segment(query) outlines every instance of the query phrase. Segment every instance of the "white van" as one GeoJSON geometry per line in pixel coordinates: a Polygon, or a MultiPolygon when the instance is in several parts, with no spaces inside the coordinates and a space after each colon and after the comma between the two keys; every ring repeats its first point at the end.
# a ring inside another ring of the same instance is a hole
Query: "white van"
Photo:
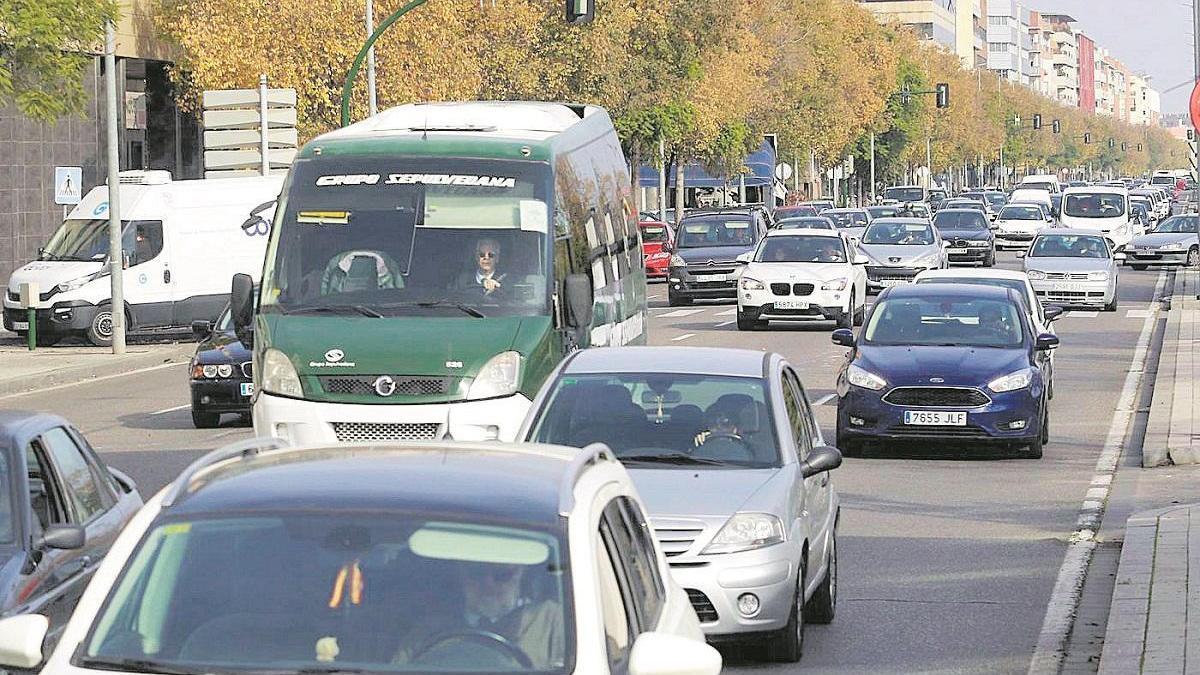
{"type": "Polygon", "coordinates": [[[1019,202],[1032,203],[1037,203],[1043,205],[1048,213],[1053,213],[1053,204],[1050,192],[1043,188],[1038,188],[1027,186],[1019,186],[1009,195],[1008,203],[1015,203],[1019,202]]]}
{"type": "Polygon", "coordinates": [[[1061,184],[1057,176],[1053,174],[1047,174],[1043,175],[1031,175],[1024,177],[1016,187],[1016,189],[1043,189],[1053,194],[1059,194],[1062,190],[1061,184]]]}
{"type": "Polygon", "coordinates": [[[1113,243],[1115,249],[1119,249],[1127,245],[1134,237],[1133,226],[1130,221],[1131,210],[1128,190],[1124,188],[1103,186],[1089,186],[1091,187],[1069,188],[1064,192],[1060,220],[1063,226],[1074,229],[1090,230],[1102,233],[1113,243]]]}
{"type": "MultiPolygon", "coordinates": [[[[232,275],[241,272],[260,277],[275,201],[282,187],[283,176],[173,181],[167,171],[133,171],[120,173],[120,197],[123,226],[124,295],[129,329],[186,327],[194,320],[214,320],[228,300],[232,275]]],[[[27,311],[20,308],[20,285],[29,281],[37,284],[40,297],[37,319],[38,340],[44,345],[53,344],[66,335],[82,334],[95,345],[111,345],[112,322],[109,268],[108,186],[98,186],[87,193],[41,250],[36,260],[12,272],[3,303],[5,328],[23,335],[28,329],[27,311]]]]}

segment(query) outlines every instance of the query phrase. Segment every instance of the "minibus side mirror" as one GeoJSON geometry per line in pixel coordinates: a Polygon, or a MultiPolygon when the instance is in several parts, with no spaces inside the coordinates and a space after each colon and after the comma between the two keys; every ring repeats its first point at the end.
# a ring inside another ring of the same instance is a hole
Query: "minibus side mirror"
{"type": "Polygon", "coordinates": [[[248,349],[253,349],[253,329],[252,325],[254,310],[253,287],[253,280],[248,274],[240,273],[233,276],[230,295],[231,316],[238,339],[248,349]]]}
{"type": "Polygon", "coordinates": [[[566,303],[566,313],[565,320],[568,327],[578,330],[589,327],[593,321],[594,300],[592,280],[585,274],[569,274],[563,281],[564,296],[566,303]]]}

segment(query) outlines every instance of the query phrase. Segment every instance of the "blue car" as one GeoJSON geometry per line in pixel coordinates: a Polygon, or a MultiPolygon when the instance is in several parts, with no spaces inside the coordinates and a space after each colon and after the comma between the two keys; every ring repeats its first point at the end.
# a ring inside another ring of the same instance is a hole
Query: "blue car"
{"type": "Polygon", "coordinates": [[[857,341],[851,330],[841,329],[831,334],[834,343],[851,348],[837,375],[837,446],[844,454],[857,455],[866,444],[886,445],[909,441],[925,442],[952,441],[960,445],[987,445],[1018,449],[1025,457],[1040,458],[1048,438],[1048,353],[1060,343],[1055,334],[1035,332],[1019,292],[1006,288],[947,283],[900,286],[886,290],[876,302],[857,341]]]}

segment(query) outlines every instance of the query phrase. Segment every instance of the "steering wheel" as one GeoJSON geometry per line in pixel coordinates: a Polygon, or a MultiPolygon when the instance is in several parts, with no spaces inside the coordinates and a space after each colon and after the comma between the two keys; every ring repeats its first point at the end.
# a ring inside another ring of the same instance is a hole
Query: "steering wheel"
{"type": "Polygon", "coordinates": [[[441,644],[457,639],[468,641],[502,653],[514,659],[523,669],[530,670],[534,669],[531,659],[520,648],[516,646],[507,638],[495,632],[476,629],[467,629],[442,632],[427,640],[423,646],[412,655],[411,660],[416,663],[421,657],[441,644]]]}
{"type": "Polygon", "coordinates": [[[739,435],[730,432],[716,431],[711,431],[704,444],[695,449],[700,450],[711,441],[720,440],[732,441],[740,445],[745,451],[748,460],[753,460],[756,454],[755,449],[746,439],[739,435]]]}

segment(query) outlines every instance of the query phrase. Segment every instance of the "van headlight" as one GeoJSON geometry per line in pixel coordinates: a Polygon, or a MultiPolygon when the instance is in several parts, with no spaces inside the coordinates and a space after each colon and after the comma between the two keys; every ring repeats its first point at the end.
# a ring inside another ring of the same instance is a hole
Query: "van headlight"
{"type": "Polygon", "coordinates": [[[735,513],[724,525],[708,546],[703,549],[702,554],[712,554],[733,553],[758,549],[784,542],[785,536],[782,521],[774,515],[765,513],[735,513]]]}
{"type": "Polygon", "coordinates": [[[54,287],[54,293],[63,293],[79,289],[92,281],[104,275],[106,271],[102,270],[68,281],[62,282],[54,287]]]}
{"type": "Polygon", "coordinates": [[[519,383],[521,356],[517,351],[507,351],[496,355],[485,363],[470,386],[467,396],[468,400],[476,400],[506,396],[516,393],[519,383]]]}
{"type": "Polygon", "coordinates": [[[277,349],[272,348],[266,350],[263,356],[261,367],[256,367],[255,371],[259,373],[261,378],[259,388],[263,391],[274,394],[296,398],[302,397],[303,393],[299,377],[290,359],[282,352],[277,349]]]}
{"type": "Polygon", "coordinates": [[[1022,389],[1029,386],[1032,381],[1032,371],[1027,368],[1009,374],[994,380],[988,383],[987,387],[994,392],[1001,393],[1022,389]]]}

